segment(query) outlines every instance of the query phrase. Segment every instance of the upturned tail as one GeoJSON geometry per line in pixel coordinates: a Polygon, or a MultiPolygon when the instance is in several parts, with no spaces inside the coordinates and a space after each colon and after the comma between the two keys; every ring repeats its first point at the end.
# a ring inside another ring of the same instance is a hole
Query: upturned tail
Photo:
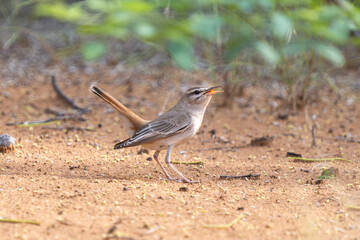
{"type": "Polygon", "coordinates": [[[133,129],[130,129],[134,132],[135,132],[142,126],[148,122],[148,121],[143,119],[130,110],[109,94],[97,87],[93,85],[92,84],[89,90],[111,105],[113,107],[120,112],[123,117],[131,124],[133,129]]]}

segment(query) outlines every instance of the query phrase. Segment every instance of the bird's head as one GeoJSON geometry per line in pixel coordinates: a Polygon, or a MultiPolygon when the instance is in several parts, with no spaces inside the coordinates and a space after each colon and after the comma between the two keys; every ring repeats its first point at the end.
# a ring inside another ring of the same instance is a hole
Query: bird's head
{"type": "Polygon", "coordinates": [[[185,101],[187,103],[191,106],[202,106],[206,107],[209,103],[211,99],[214,94],[223,92],[222,87],[223,86],[214,86],[216,87],[211,87],[207,88],[203,87],[196,87],[188,89],[181,99],[181,101],[185,101]]]}

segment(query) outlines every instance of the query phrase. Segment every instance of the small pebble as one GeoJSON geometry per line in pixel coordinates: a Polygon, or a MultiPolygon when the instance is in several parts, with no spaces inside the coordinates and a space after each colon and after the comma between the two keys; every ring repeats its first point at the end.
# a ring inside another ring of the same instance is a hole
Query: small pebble
{"type": "Polygon", "coordinates": [[[149,151],[147,149],[141,148],[138,152],[137,154],[140,155],[146,153],[144,154],[149,154],[149,151]]]}
{"type": "Polygon", "coordinates": [[[14,150],[15,149],[15,145],[16,139],[11,136],[7,134],[2,134],[4,135],[0,135],[0,152],[2,153],[6,153],[14,150]]]}

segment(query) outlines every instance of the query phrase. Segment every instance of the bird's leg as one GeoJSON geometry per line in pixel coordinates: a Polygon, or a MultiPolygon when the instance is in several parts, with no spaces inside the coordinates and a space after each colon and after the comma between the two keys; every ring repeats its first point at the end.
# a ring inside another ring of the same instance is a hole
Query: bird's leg
{"type": "Polygon", "coordinates": [[[158,163],[162,170],[165,174],[168,179],[172,179],[170,175],[169,175],[164,167],[163,167],[158,158],[160,151],[161,150],[159,150],[155,152],[153,156],[156,162],[158,163]]]}
{"type": "MultiPolygon", "coordinates": [[[[191,183],[196,183],[199,181],[191,181],[189,180],[179,171],[171,164],[170,159],[171,152],[174,146],[175,145],[169,145],[168,148],[166,157],[165,161],[167,164],[167,165],[171,167],[173,171],[177,173],[180,177],[182,182],[191,183]]],[[[178,181],[178,179],[176,179],[168,178],[171,180],[178,181]]]]}

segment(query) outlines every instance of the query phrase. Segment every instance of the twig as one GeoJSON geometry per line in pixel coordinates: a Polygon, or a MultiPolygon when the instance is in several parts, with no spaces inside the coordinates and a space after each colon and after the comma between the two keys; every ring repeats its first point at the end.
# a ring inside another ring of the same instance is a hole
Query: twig
{"type": "Polygon", "coordinates": [[[310,173],[311,172],[317,167],[322,166],[327,167],[330,165],[324,164],[318,164],[316,165],[310,169],[310,173]]]}
{"type": "Polygon", "coordinates": [[[154,227],[149,229],[145,234],[148,235],[153,233],[161,227],[158,225],[154,226],[154,227]]]}
{"type": "Polygon", "coordinates": [[[188,162],[182,161],[171,161],[172,164],[180,164],[193,165],[202,164],[205,162],[201,161],[188,162]]]}
{"type": "Polygon", "coordinates": [[[354,206],[346,205],[346,207],[350,210],[356,211],[360,211],[360,206],[354,206]]]}
{"type": "Polygon", "coordinates": [[[209,228],[228,228],[232,226],[238,222],[243,216],[243,214],[240,215],[235,219],[229,223],[225,224],[203,224],[204,227],[209,228]]]}
{"type": "Polygon", "coordinates": [[[341,158],[335,157],[337,158],[332,158],[316,159],[305,158],[297,157],[289,157],[287,158],[296,160],[305,161],[313,162],[318,161],[332,161],[337,160],[349,162],[353,162],[352,161],[347,159],[341,158]]]}
{"type": "Polygon", "coordinates": [[[316,167],[323,166],[327,167],[329,165],[323,164],[318,164],[314,166],[309,170],[300,168],[300,171],[307,172],[308,173],[313,171],[316,167]]]}
{"type": "Polygon", "coordinates": [[[261,175],[259,174],[249,174],[245,175],[220,175],[219,177],[223,179],[236,178],[255,178],[255,179],[259,177],[261,175]]]}
{"type": "Polygon", "coordinates": [[[315,127],[316,127],[315,123],[312,127],[312,131],[311,129],[312,135],[312,141],[313,139],[312,143],[312,147],[315,147],[316,146],[315,131],[315,127]]]}
{"type": "Polygon", "coordinates": [[[245,200],[246,199],[246,195],[247,191],[244,191],[244,193],[242,197],[242,200],[245,200]]]}
{"type": "Polygon", "coordinates": [[[11,223],[24,223],[36,225],[40,225],[40,222],[35,221],[31,220],[26,220],[12,219],[0,218],[0,222],[11,223]]]}
{"type": "Polygon", "coordinates": [[[67,115],[62,116],[58,116],[51,118],[50,118],[43,120],[29,121],[10,123],[6,123],[7,126],[36,126],[50,124],[58,121],[65,120],[71,120],[69,119],[76,120],[85,121],[85,119],[81,117],[82,112],[81,114],[79,111],[78,113],[67,115]]]}
{"type": "Polygon", "coordinates": [[[52,85],[56,93],[62,98],[70,105],[75,109],[80,111],[84,113],[87,112],[91,111],[90,110],[86,108],[82,108],[76,105],[74,101],[73,101],[69,98],[61,91],[56,82],[56,79],[54,75],[50,77],[52,78],[51,79],[52,85]]]}
{"type": "Polygon", "coordinates": [[[61,126],[57,127],[47,126],[42,127],[46,129],[57,130],[64,130],[69,131],[73,130],[86,131],[94,131],[94,129],[88,128],[79,127],[69,126],[61,126]]]}
{"type": "Polygon", "coordinates": [[[50,118],[43,120],[29,121],[10,123],[6,123],[7,126],[33,126],[44,125],[58,121],[65,120],[74,119],[82,121],[86,120],[80,116],[85,113],[90,111],[90,109],[86,108],[82,108],[78,106],[63,93],[59,88],[56,83],[55,75],[54,77],[53,75],[51,80],[53,87],[57,94],[67,101],[66,102],[70,104],[74,109],[79,110],[74,114],[69,114],[67,115],[61,114],[52,118],[50,118]]]}
{"type": "Polygon", "coordinates": [[[337,140],[353,143],[360,143],[360,140],[357,140],[353,137],[349,138],[342,136],[337,136],[336,135],[335,140],[337,140]]]}

